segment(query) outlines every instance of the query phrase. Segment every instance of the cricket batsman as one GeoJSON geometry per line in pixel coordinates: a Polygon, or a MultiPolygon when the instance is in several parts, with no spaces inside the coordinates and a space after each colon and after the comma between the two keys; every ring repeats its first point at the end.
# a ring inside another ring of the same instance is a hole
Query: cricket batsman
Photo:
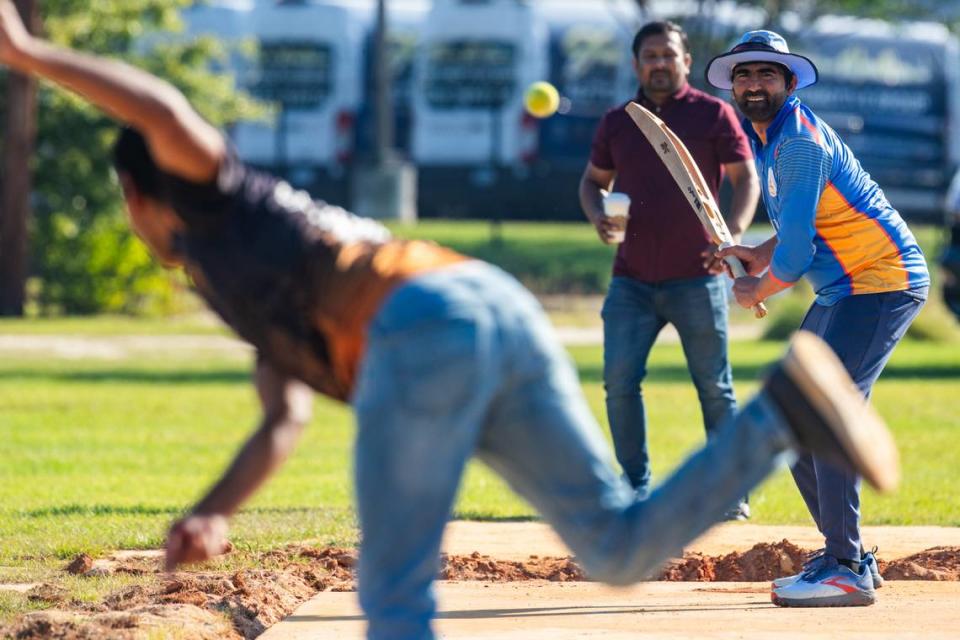
{"type": "MultiPolygon", "coordinates": [[[[708,82],[719,89],[731,89],[752,146],[764,204],[777,234],[757,247],[733,246],[719,251],[718,256],[734,255],[741,259],[749,275],[734,282],[736,301],[746,309],[789,287],[806,275],[818,295],[800,327],[821,336],[836,352],[859,389],[867,399],[889,357],[926,300],[930,281],[924,257],[908,226],[837,134],[799,99],[794,92],[815,83],[819,73],[808,58],[790,53],[785,39],[776,33],[764,30],[747,32],[733,49],[712,59],[706,72],[708,82]]],[[[860,477],[815,455],[804,454],[793,467],[794,479],[825,541],[824,549],[811,557],[800,574],[773,582],[772,600],[777,605],[801,607],[871,605],[875,600],[875,590],[882,582],[873,553],[865,553],[860,534],[860,477]]]]}

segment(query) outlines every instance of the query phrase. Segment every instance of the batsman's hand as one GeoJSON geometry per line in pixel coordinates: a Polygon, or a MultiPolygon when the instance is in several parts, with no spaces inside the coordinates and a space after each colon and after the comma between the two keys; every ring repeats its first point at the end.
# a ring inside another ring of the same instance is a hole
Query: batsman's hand
{"type": "Polygon", "coordinates": [[[0,63],[13,66],[17,58],[30,42],[31,38],[16,7],[11,0],[0,0],[0,63]]]}
{"type": "Polygon", "coordinates": [[[738,304],[743,308],[750,309],[762,301],[759,295],[760,278],[748,275],[734,280],[733,289],[733,293],[738,304]]]}
{"type": "MultiPolygon", "coordinates": [[[[716,251],[716,257],[722,260],[728,256],[734,256],[740,260],[745,270],[749,276],[759,276],[769,266],[770,258],[766,253],[758,247],[750,247],[743,245],[732,245],[716,251]]],[[[728,274],[733,277],[728,265],[724,264],[728,274]]]]}
{"type": "Polygon", "coordinates": [[[167,571],[174,571],[180,564],[204,561],[230,551],[233,545],[226,538],[228,527],[226,518],[218,514],[192,514],[174,523],[169,532],[166,546],[165,567],[167,571]]]}
{"type": "Polygon", "coordinates": [[[729,270],[722,258],[717,253],[718,249],[717,245],[711,244],[708,248],[701,252],[701,257],[703,260],[703,267],[712,275],[718,275],[727,272],[729,275],[729,270]]]}

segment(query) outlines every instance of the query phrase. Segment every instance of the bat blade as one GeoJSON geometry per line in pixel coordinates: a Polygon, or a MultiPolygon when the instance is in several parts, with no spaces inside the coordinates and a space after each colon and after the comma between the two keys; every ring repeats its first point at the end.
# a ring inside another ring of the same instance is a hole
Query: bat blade
{"type": "MultiPolygon", "coordinates": [[[[664,164],[712,240],[719,248],[731,245],[733,239],[708,186],[693,158],[683,143],[667,125],[654,114],[635,102],[630,102],[626,107],[627,113],[644,135],[664,164]]],[[[747,275],[741,261],[734,256],[728,256],[725,260],[730,267],[735,279],[747,275]]],[[[759,303],[754,307],[757,318],[763,318],[767,312],[765,305],[759,303]]]]}

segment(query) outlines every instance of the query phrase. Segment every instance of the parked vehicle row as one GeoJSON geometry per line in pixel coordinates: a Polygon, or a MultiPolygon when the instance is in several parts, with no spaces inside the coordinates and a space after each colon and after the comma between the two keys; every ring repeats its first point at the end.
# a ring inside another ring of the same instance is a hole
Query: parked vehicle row
{"type": "MultiPolygon", "coordinates": [[[[636,0],[391,0],[387,3],[396,147],[419,167],[419,210],[422,216],[581,219],[575,191],[596,123],[604,111],[633,95],[637,87],[630,60],[631,37],[644,18],[636,0]],[[525,87],[541,79],[556,85],[562,97],[559,114],[541,121],[526,114],[521,101],[525,87]]],[[[356,160],[371,152],[374,140],[372,47],[376,0],[212,0],[185,12],[190,33],[212,33],[227,40],[252,39],[259,44],[259,56],[249,60],[236,55],[232,63],[243,87],[280,107],[275,121],[267,123],[236,123],[231,133],[244,159],[286,174],[291,181],[331,201],[349,203],[350,171],[356,160]]],[[[787,33],[798,51],[816,60],[821,80],[800,95],[841,134],[907,219],[941,220],[944,194],[960,156],[960,90],[957,40],[941,25],[892,25],[876,21],[827,18],[787,33]]],[[[709,32],[714,41],[749,27],[718,14],[710,18],[709,32]]],[[[673,16],[694,28],[703,15],[673,16]]]]}

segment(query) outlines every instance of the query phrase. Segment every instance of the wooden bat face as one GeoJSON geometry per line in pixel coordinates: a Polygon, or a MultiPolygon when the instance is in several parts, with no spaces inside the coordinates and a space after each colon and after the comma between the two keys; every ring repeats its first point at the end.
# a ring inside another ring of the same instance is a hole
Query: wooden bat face
{"type": "MultiPolygon", "coordinates": [[[[708,186],[693,158],[683,143],[667,125],[651,112],[635,102],[630,102],[626,107],[626,111],[656,151],[712,240],[719,248],[732,244],[732,236],[724,220],[708,186]]],[[[747,275],[740,260],[731,255],[724,258],[736,279],[747,275]]],[[[756,317],[761,318],[768,312],[762,302],[755,306],[756,317]]]]}
{"type": "Polygon", "coordinates": [[[718,245],[731,242],[732,237],[723,219],[708,187],[691,155],[682,142],[659,118],[639,104],[631,102],[626,106],[626,111],[657,152],[673,178],[713,241],[718,245]]]}

